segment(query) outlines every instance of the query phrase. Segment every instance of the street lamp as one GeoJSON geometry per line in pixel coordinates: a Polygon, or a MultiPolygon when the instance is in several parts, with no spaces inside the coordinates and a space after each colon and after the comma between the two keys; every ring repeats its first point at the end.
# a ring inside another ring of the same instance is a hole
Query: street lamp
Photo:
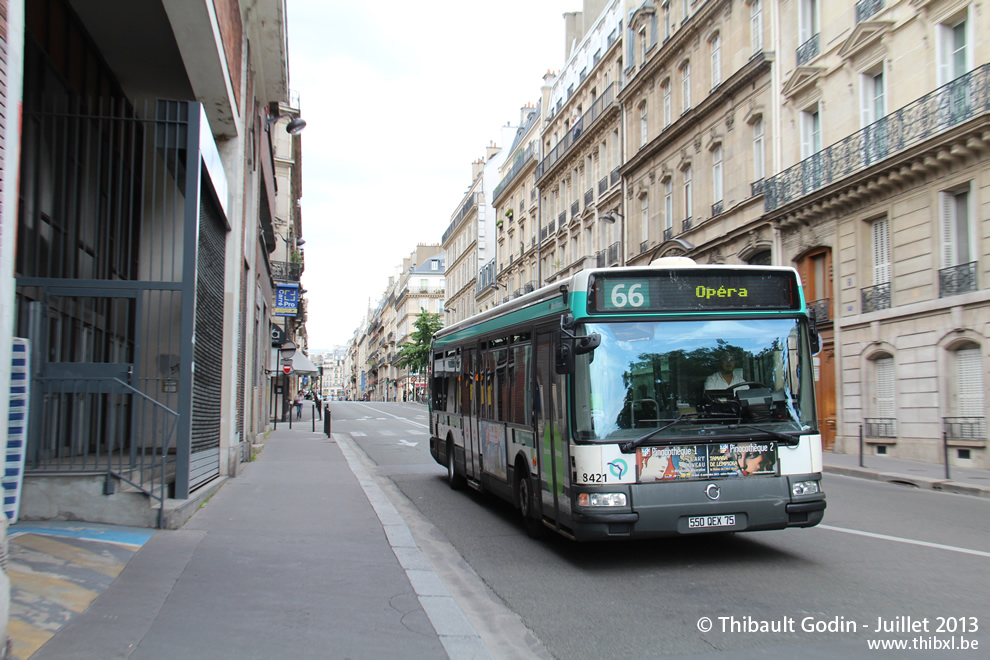
{"type": "Polygon", "coordinates": [[[298,135],[307,125],[306,121],[299,117],[289,114],[281,114],[273,117],[269,117],[266,121],[266,129],[270,130],[271,125],[284,118],[291,118],[285,128],[286,132],[291,135],[298,135]]]}
{"type": "Polygon", "coordinates": [[[624,231],[624,216],[617,211],[609,211],[600,215],[600,219],[608,224],[615,224],[618,220],[619,224],[620,244],[621,255],[620,260],[620,265],[625,266],[625,253],[624,246],[625,242],[624,231]]]}

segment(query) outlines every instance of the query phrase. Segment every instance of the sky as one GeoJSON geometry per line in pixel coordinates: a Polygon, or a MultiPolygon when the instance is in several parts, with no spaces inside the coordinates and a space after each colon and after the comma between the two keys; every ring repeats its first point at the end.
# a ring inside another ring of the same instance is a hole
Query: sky
{"type": "Polygon", "coordinates": [[[348,344],[370,305],[376,306],[401,263],[419,243],[438,244],[471,182],[471,162],[483,157],[490,142],[500,143],[501,126],[519,124],[521,107],[539,102],[544,73],[562,69],[565,51],[564,12],[581,10],[581,0],[447,0],[358,2],[334,0],[288,0],[290,89],[299,95],[300,113],[308,124],[302,136],[302,235],[305,240],[305,271],[301,279],[308,303],[307,328],[311,353],[348,344]]]}

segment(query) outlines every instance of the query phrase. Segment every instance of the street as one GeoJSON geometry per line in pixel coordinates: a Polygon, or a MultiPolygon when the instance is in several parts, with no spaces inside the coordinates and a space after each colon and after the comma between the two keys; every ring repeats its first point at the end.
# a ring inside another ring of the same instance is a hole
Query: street
{"type": "MultiPolygon", "coordinates": [[[[426,408],[415,404],[336,402],[331,404],[334,435],[345,436],[370,459],[369,472],[379,478],[396,507],[411,520],[410,527],[431,562],[482,635],[497,635],[496,626],[477,617],[517,618],[537,639],[549,658],[578,658],[688,656],[733,650],[734,657],[806,655],[810,657],[875,656],[867,644],[902,643],[919,650],[990,648],[990,605],[990,519],[987,499],[929,491],[835,475],[825,475],[828,507],[823,524],[816,528],[607,544],[579,544],[551,535],[538,541],[527,537],[512,507],[496,498],[469,490],[454,492],[445,484],[446,471],[430,457],[426,408]]],[[[514,646],[505,655],[525,655],[514,646]]]]}

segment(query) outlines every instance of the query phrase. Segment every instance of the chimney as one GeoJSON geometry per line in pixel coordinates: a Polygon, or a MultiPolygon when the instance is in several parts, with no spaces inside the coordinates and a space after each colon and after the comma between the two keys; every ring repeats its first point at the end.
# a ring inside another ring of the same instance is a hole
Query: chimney
{"type": "Polygon", "coordinates": [[[563,16],[565,23],[565,53],[564,62],[567,62],[571,56],[573,48],[580,42],[584,35],[583,16],[583,12],[565,12],[563,16]]]}
{"type": "Polygon", "coordinates": [[[501,150],[501,148],[496,146],[492,141],[486,149],[485,163],[491,160],[491,158],[498,154],[501,150]]]}
{"type": "Polygon", "coordinates": [[[472,163],[472,181],[474,181],[482,174],[483,170],[484,162],[481,158],[472,163]]]}

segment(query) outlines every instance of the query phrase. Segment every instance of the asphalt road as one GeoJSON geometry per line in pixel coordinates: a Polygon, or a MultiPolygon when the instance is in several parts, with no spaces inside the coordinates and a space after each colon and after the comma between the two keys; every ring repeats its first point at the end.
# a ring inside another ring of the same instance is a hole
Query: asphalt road
{"type": "Polygon", "coordinates": [[[870,650],[869,643],[905,643],[920,657],[955,655],[986,657],[990,636],[990,508],[988,500],[833,475],[825,476],[828,507],[823,524],[815,528],[608,544],[578,544],[552,535],[540,542],[526,537],[511,505],[470,490],[455,492],[446,487],[445,470],[430,458],[426,409],[412,404],[332,403],[334,434],[346,434],[367,456],[372,473],[389,487],[385,490],[410,520],[412,530],[440,574],[497,657],[614,658],[689,657],[806,657],[811,658],[903,656],[904,651],[870,650]],[[537,639],[520,640],[527,630],[537,639]]]}

